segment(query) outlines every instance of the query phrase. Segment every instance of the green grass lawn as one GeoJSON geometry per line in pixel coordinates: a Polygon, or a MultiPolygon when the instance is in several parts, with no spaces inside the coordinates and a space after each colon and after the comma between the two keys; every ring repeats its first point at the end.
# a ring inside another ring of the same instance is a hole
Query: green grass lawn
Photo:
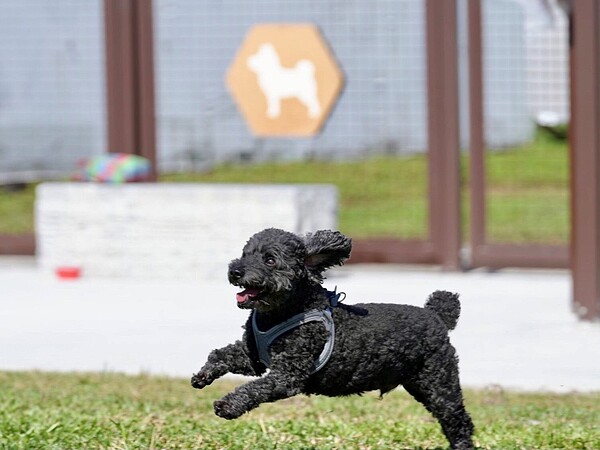
{"type": "Polygon", "coordinates": [[[24,190],[12,192],[5,190],[0,187],[0,233],[13,234],[21,234],[33,232],[34,224],[34,211],[35,189],[35,184],[31,184],[26,186],[24,190]]]}
{"type": "MultiPolygon", "coordinates": [[[[201,391],[191,389],[188,380],[142,376],[133,377],[115,374],[56,374],[33,372],[0,372],[0,449],[113,449],[253,449],[446,449],[447,445],[437,424],[424,409],[403,391],[394,391],[380,400],[376,394],[335,399],[303,396],[265,405],[237,420],[227,421],[214,416],[211,403],[233,387],[232,382],[219,382],[201,391]]],[[[491,389],[466,392],[466,404],[476,425],[475,443],[479,449],[507,450],[514,449],[600,449],[600,394],[520,394],[491,389]]]]}
{"type": "MultiPolygon", "coordinates": [[[[165,182],[246,183],[330,183],[337,186],[340,194],[339,229],[352,237],[390,237],[410,239],[427,238],[427,161],[425,155],[412,156],[378,156],[359,161],[339,162],[310,161],[285,163],[269,163],[250,165],[222,165],[206,173],[196,174],[190,173],[165,175],[160,178],[165,182]]],[[[508,150],[489,152],[486,159],[488,231],[491,242],[535,242],[557,244],[567,242],[569,230],[568,175],[568,149],[565,142],[557,140],[544,133],[538,133],[532,142],[524,146],[508,150]]],[[[15,193],[0,192],[0,233],[32,232],[33,227],[33,212],[34,191],[32,186],[24,191],[15,193]]],[[[468,155],[464,155],[462,161],[464,185],[464,223],[468,225],[468,155]]]]}
{"type": "Polygon", "coordinates": [[[536,135],[535,140],[528,145],[506,151],[500,151],[487,156],[486,175],[489,187],[487,192],[488,232],[491,240],[503,242],[540,242],[554,244],[567,243],[569,232],[569,165],[568,148],[565,141],[557,140],[548,134],[541,132],[536,135]]]}

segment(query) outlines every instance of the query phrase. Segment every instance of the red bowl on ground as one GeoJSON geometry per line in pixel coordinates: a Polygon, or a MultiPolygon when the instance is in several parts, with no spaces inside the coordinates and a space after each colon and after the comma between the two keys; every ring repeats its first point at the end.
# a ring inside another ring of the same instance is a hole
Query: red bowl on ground
{"type": "Polygon", "coordinates": [[[81,275],[81,268],[73,266],[63,266],[56,268],[56,274],[59,278],[64,279],[78,279],[81,275]]]}

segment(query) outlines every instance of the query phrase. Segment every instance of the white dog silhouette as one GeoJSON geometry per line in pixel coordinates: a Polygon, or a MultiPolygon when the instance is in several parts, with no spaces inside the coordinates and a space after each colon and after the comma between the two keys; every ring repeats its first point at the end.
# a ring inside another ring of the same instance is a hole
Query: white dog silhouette
{"type": "Polygon", "coordinates": [[[259,86],[267,100],[267,117],[276,119],[281,113],[281,100],[287,98],[297,98],[307,109],[308,117],[317,119],[321,114],[321,108],[317,95],[317,83],[315,77],[315,65],[310,61],[305,59],[299,60],[293,68],[286,68],[282,67],[279,56],[274,46],[269,43],[264,43],[259,47],[258,51],[247,59],[247,67],[257,75],[259,86]]]}

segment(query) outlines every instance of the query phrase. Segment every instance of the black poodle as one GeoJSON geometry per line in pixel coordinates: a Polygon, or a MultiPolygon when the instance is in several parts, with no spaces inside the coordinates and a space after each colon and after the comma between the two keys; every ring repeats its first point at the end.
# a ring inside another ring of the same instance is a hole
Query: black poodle
{"type": "Polygon", "coordinates": [[[436,417],[453,449],[472,449],[473,424],[463,404],[456,353],[449,340],[448,331],[456,326],[460,311],[459,295],[444,291],[433,292],[423,308],[405,305],[375,303],[347,305],[338,302],[340,295],[322,288],[323,272],[334,265],[342,265],[351,253],[351,240],[339,232],[323,230],[301,237],[279,229],[266,229],[252,236],[244,247],[241,258],[233,260],[229,266],[229,282],[243,289],[237,296],[238,307],[251,310],[242,340],[211,352],[207,362],[191,381],[193,387],[201,389],[228,372],[251,376],[261,376],[269,369],[266,375],[241,386],[214,403],[215,414],[226,419],[234,419],[266,402],[272,402],[302,393],[341,396],[377,390],[383,394],[401,385],[436,417]]]}

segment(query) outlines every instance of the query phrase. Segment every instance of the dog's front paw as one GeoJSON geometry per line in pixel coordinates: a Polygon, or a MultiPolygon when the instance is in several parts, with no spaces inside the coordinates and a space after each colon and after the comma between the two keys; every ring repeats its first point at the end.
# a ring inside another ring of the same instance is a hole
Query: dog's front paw
{"type": "Polygon", "coordinates": [[[235,419],[241,416],[245,411],[244,409],[239,407],[236,403],[229,400],[222,399],[214,402],[214,410],[216,415],[220,417],[228,420],[235,419]]]}
{"type": "Polygon", "coordinates": [[[191,379],[191,386],[197,389],[201,389],[211,384],[214,380],[209,374],[209,372],[201,371],[193,375],[191,379]]]}

